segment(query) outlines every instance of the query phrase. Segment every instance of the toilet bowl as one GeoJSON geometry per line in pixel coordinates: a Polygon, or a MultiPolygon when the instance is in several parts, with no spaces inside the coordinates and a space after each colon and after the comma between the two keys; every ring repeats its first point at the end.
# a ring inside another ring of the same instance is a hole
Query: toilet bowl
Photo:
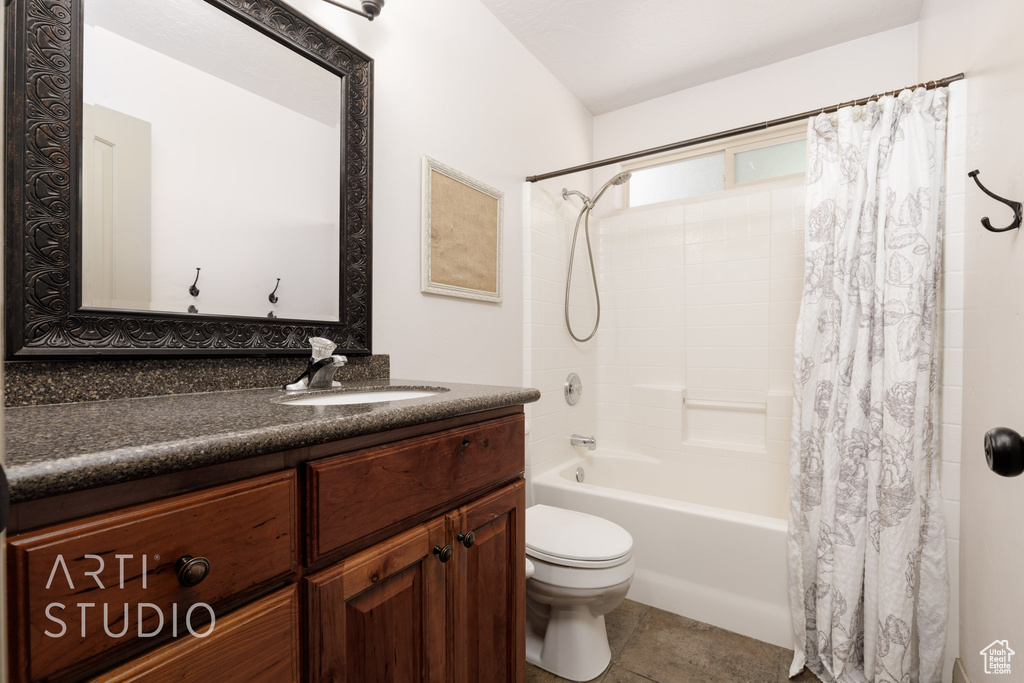
{"type": "Polygon", "coordinates": [[[586,681],[595,678],[604,671],[611,659],[604,616],[620,604],[625,597],[635,571],[630,534],[614,523],[592,515],[543,505],[534,505],[526,511],[526,556],[534,565],[534,575],[526,582],[526,661],[569,680],[586,681]]]}

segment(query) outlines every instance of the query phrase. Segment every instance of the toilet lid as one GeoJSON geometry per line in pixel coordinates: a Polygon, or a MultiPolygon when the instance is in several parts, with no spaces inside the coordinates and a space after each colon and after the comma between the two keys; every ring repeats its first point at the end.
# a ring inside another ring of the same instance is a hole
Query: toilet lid
{"type": "Polygon", "coordinates": [[[549,558],[584,561],[607,561],[626,556],[632,550],[632,538],[626,530],[614,523],[599,517],[575,511],[543,505],[534,505],[526,510],[526,548],[549,558]]]}

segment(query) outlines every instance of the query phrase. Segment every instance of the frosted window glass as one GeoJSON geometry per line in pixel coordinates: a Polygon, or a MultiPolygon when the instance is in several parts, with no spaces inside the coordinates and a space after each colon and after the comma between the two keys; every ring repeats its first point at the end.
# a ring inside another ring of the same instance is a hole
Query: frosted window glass
{"type": "Polygon", "coordinates": [[[634,171],[629,182],[629,206],[637,206],[683,198],[724,190],[724,153],[717,154],[693,158],[661,166],[634,171]]]}
{"type": "Polygon", "coordinates": [[[734,183],[738,184],[806,172],[806,138],[736,153],[734,157],[735,169],[734,183]]]}

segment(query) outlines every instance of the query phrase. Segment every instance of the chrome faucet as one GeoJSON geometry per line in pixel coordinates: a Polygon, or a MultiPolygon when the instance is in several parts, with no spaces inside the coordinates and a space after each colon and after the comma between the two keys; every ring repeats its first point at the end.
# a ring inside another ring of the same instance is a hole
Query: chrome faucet
{"type": "Polygon", "coordinates": [[[589,437],[576,434],[572,434],[570,438],[570,442],[572,446],[584,446],[589,450],[595,450],[597,446],[595,437],[589,437]]]}
{"type": "Polygon", "coordinates": [[[328,339],[320,338],[309,338],[312,349],[312,356],[309,360],[305,371],[292,383],[285,385],[284,389],[288,391],[297,391],[317,389],[328,389],[341,385],[332,380],[337,369],[347,363],[347,358],[342,355],[329,355],[337,346],[328,339]]]}
{"type": "Polygon", "coordinates": [[[306,369],[294,382],[284,386],[285,390],[294,391],[332,388],[341,384],[333,381],[333,377],[337,369],[347,363],[347,357],[339,355],[335,355],[319,360],[310,359],[306,369]]]}

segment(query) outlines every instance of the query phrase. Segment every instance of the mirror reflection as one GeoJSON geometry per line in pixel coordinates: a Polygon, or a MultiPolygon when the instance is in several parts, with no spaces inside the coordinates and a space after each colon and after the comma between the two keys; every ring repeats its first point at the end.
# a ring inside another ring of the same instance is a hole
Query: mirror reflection
{"type": "Polygon", "coordinates": [[[339,289],[342,139],[342,79],[202,0],[84,0],[82,151],[82,305],[89,308],[247,316],[329,321],[339,320],[339,289]]]}

